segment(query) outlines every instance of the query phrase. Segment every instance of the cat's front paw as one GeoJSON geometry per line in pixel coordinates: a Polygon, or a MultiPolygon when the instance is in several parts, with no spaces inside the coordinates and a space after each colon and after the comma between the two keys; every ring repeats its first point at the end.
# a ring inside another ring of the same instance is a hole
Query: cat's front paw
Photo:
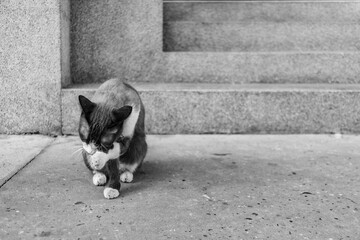
{"type": "Polygon", "coordinates": [[[113,188],[107,187],[104,190],[104,197],[108,199],[110,199],[117,198],[119,195],[119,190],[113,188]]]}
{"type": "Polygon", "coordinates": [[[106,175],[102,173],[98,172],[96,172],[93,176],[93,184],[97,186],[100,186],[105,185],[105,184],[107,180],[106,175]]]}
{"type": "Polygon", "coordinates": [[[127,171],[123,172],[120,176],[120,178],[121,182],[128,183],[132,182],[133,180],[133,174],[131,172],[127,171]]]}

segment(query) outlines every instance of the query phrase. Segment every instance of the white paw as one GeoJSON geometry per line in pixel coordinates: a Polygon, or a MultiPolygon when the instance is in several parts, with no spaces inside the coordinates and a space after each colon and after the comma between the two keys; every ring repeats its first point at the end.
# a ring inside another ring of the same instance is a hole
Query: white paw
{"type": "Polygon", "coordinates": [[[125,183],[129,183],[133,181],[133,174],[131,172],[127,171],[123,172],[120,176],[120,181],[125,183]]]}
{"type": "Polygon", "coordinates": [[[98,172],[96,172],[93,176],[93,184],[97,186],[101,186],[105,184],[107,179],[106,180],[106,175],[102,173],[98,172]]]}
{"type": "Polygon", "coordinates": [[[104,190],[104,197],[108,199],[110,199],[117,198],[119,195],[119,191],[116,189],[111,188],[107,187],[104,190]]]}

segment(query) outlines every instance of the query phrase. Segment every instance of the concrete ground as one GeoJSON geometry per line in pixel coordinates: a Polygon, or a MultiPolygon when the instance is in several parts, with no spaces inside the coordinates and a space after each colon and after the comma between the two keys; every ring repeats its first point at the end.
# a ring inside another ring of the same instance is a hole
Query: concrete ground
{"type": "MultiPolygon", "coordinates": [[[[78,137],[59,137],[55,139],[40,136],[1,137],[1,156],[11,162],[22,161],[22,166],[15,167],[0,188],[0,239],[277,239],[360,239],[360,136],[318,135],[179,135],[173,136],[148,136],[149,152],[143,167],[144,173],[136,175],[133,183],[123,184],[120,197],[110,201],[103,197],[103,188],[92,185],[91,173],[87,170],[78,153],[72,153],[81,147],[78,137]],[[26,154],[37,137],[42,140],[43,149],[35,158],[26,154]],[[18,148],[17,153],[6,152],[8,146],[23,142],[18,148]],[[16,154],[23,152],[22,159],[16,154]]],[[[3,178],[7,173],[1,172],[3,178]]]]}

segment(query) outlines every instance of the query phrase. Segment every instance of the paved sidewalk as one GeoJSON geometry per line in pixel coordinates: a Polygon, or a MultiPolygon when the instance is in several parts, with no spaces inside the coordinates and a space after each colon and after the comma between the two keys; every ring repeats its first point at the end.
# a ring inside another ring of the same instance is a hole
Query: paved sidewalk
{"type": "Polygon", "coordinates": [[[1,148],[0,153],[0,186],[1,186],[14,175],[22,168],[31,161],[45,148],[55,139],[47,136],[37,135],[0,135],[0,144],[1,148]]]}
{"type": "Polygon", "coordinates": [[[108,200],[103,197],[103,188],[92,185],[91,175],[84,165],[79,154],[71,154],[82,145],[77,137],[59,137],[47,147],[32,161],[0,188],[0,239],[219,239],[360,239],[360,147],[360,136],[299,135],[184,135],[182,136],[148,136],[149,150],[144,167],[145,173],[136,175],[134,183],[123,184],[119,199],[108,200]]]}

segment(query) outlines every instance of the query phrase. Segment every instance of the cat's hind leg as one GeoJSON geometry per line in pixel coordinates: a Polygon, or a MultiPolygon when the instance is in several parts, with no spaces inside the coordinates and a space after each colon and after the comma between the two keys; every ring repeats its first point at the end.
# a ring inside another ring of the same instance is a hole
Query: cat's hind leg
{"type": "Polygon", "coordinates": [[[133,181],[133,175],[136,170],[138,166],[138,164],[136,163],[134,164],[120,164],[120,173],[121,171],[120,177],[120,181],[125,183],[129,183],[133,181]]]}
{"type": "Polygon", "coordinates": [[[135,133],[132,140],[131,141],[128,150],[121,156],[120,157],[120,173],[121,171],[120,180],[123,182],[132,182],[133,180],[133,175],[137,169],[141,166],[147,152],[147,144],[145,140],[145,134],[135,133]]]}
{"type": "Polygon", "coordinates": [[[101,172],[95,171],[93,171],[94,175],[93,176],[93,184],[97,186],[102,186],[106,184],[107,180],[107,178],[105,174],[101,172]]]}

